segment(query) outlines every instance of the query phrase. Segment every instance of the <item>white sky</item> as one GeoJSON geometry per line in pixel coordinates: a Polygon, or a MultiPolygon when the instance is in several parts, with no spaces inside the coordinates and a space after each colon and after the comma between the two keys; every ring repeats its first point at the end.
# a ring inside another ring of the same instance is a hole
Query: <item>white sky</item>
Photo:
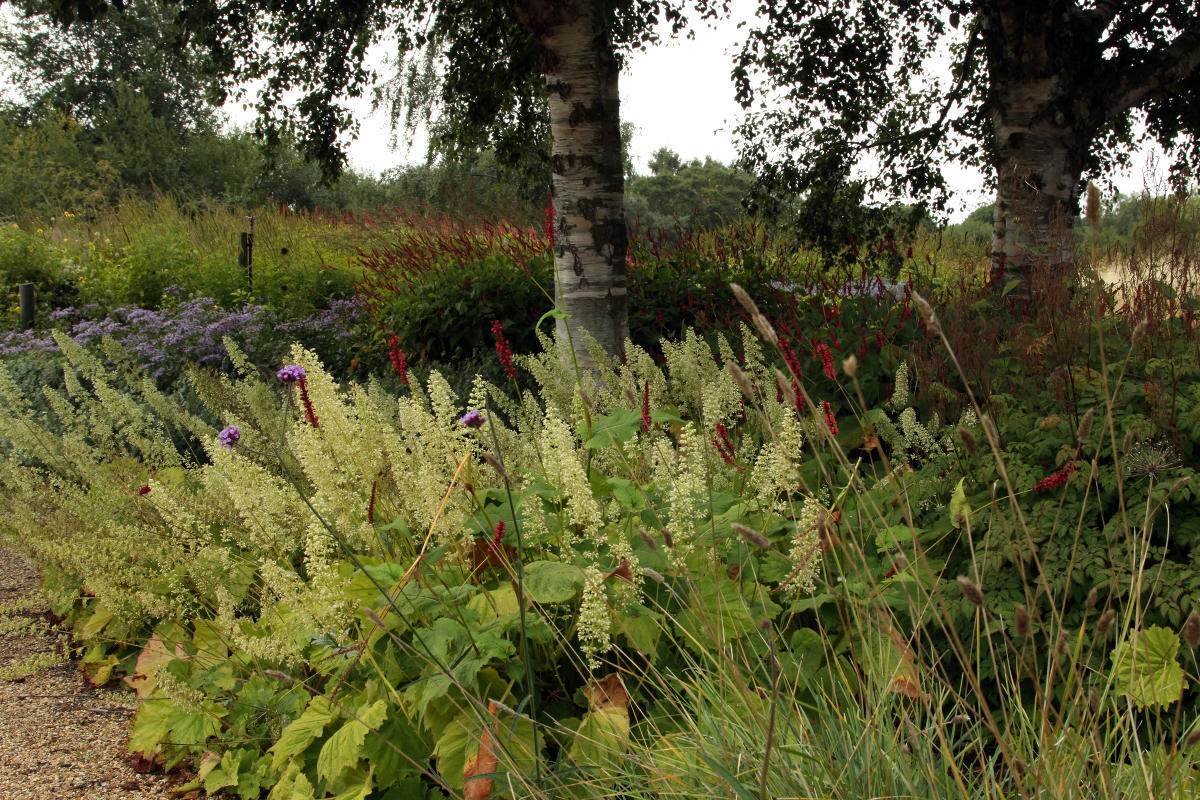
{"type": "MultiPolygon", "coordinates": [[[[649,156],[660,147],[670,147],[686,160],[710,156],[727,164],[737,158],[732,135],[743,114],[735,99],[731,74],[735,56],[745,38],[746,29],[737,27],[739,22],[753,23],[754,1],[732,0],[733,16],[714,25],[698,24],[691,39],[665,40],[662,44],[631,56],[620,78],[622,120],[636,125],[632,148],[636,170],[646,173],[649,156]]],[[[371,114],[367,100],[358,105],[362,122],[359,138],[348,148],[353,168],[376,174],[391,166],[422,161],[426,152],[423,138],[392,151],[385,113],[371,114]]],[[[947,170],[953,194],[951,219],[957,220],[993,198],[982,190],[984,176],[967,168],[951,167],[947,170]]],[[[1147,163],[1155,158],[1150,152],[1135,154],[1130,172],[1113,178],[1121,193],[1137,193],[1145,187],[1146,175],[1156,173],[1147,163]]]]}
{"type": "MultiPolygon", "coordinates": [[[[754,0],[732,0],[733,16],[714,25],[701,23],[694,28],[694,38],[670,40],[631,56],[620,79],[623,118],[637,127],[632,146],[636,169],[645,173],[650,154],[661,147],[669,147],[686,159],[710,157],[729,164],[736,156],[732,133],[741,118],[730,75],[736,54],[745,38],[745,28],[739,28],[739,22],[753,24],[754,0]]],[[[376,174],[396,165],[421,162],[426,154],[423,137],[393,149],[386,113],[371,113],[369,101],[364,99],[352,105],[361,121],[360,136],[349,147],[351,165],[359,171],[376,174]]],[[[982,191],[983,177],[970,169],[950,168],[948,176],[954,191],[952,219],[961,219],[972,209],[992,199],[982,191]]],[[[1156,160],[1161,163],[1160,153],[1135,153],[1131,170],[1113,180],[1122,193],[1141,192],[1149,175],[1162,172],[1151,167],[1156,160]]],[[[234,106],[226,109],[235,122],[245,124],[251,115],[234,106]]],[[[0,76],[0,82],[15,88],[14,76],[0,76]]],[[[11,10],[0,6],[0,25],[11,10]]]]}

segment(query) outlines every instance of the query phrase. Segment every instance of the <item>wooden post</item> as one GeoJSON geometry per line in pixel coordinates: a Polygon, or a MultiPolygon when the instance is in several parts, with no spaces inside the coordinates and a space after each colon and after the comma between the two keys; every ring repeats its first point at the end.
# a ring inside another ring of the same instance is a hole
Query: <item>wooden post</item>
{"type": "Polygon", "coordinates": [[[253,215],[248,215],[249,231],[241,233],[240,238],[239,266],[246,270],[247,282],[247,288],[252,294],[253,290],[253,279],[252,266],[253,258],[254,224],[255,219],[253,215]]]}
{"type": "Polygon", "coordinates": [[[18,287],[20,322],[21,329],[27,330],[33,327],[35,320],[35,288],[33,283],[21,283],[18,287]]]}

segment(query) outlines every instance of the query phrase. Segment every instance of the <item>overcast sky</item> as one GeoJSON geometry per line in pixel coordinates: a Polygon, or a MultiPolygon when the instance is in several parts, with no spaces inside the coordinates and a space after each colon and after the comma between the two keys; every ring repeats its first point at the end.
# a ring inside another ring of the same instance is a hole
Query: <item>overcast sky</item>
{"type": "MultiPolygon", "coordinates": [[[[730,76],[735,56],[747,32],[739,23],[753,24],[754,0],[732,0],[733,16],[715,25],[698,24],[691,39],[670,40],[630,57],[620,80],[622,118],[637,127],[632,146],[636,169],[645,173],[650,154],[661,147],[670,147],[686,159],[710,156],[729,164],[736,156],[732,132],[741,118],[741,109],[734,100],[733,84],[730,76]]],[[[424,161],[425,141],[401,142],[397,149],[390,146],[392,135],[384,112],[372,113],[366,99],[354,105],[362,122],[359,138],[348,147],[353,168],[376,174],[392,166],[424,161]]],[[[955,194],[953,219],[960,219],[974,208],[991,200],[982,190],[983,176],[969,170],[955,169],[948,175],[955,194]]],[[[1129,173],[1114,177],[1117,188],[1125,194],[1143,190],[1153,154],[1137,153],[1129,173]]],[[[230,106],[229,115],[237,124],[248,124],[251,114],[230,106]]],[[[0,5],[0,25],[10,10],[0,5]]]]}
{"type": "MultiPolygon", "coordinates": [[[[730,75],[735,56],[747,32],[738,22],[753,24],[754,1],[733,0],[734,16],[713,26],[701,24],[694,30],[694,38],[671,40],[630,57],[620,80],[622,119],[637,126],[632,145],[635,167],[645,173],[650,154],[661,147],[669,147],[686,159],[710,157],[729,164],[736,156],[733,132],[741,117],[730,75]]],[[[363,121],[360,136],[349,148],[351,163],[358,170],[377,173],[396,164],[420,162],[425,156],[425,141],[402,142],[398,150],[389,149],[390,133],[384,113],[369,114],[369,104],[364,101],[359,107],[363,121]]],[[[948,174],[954,193],[952,219],[960,219],[975,208],[992,200],[982,189],[984,177],[970,169],[952,168],[948,174]]],[[[1144,188],[1149,153],[1135,154],[1134,166],[1126,175],[1116,176],[1115,183],[1122,193],[1137,193],[1144,188]]]]}

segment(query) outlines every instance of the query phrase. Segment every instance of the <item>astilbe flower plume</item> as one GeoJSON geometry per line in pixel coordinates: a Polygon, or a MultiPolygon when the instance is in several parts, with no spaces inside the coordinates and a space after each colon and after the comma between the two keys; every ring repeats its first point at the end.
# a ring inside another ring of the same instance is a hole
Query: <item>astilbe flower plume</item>
{"type": "Polygon", "coordinates": [[[512,360],[512,353],[510,345],[504,335],[502,324],[497,320],[493,320],[491,328],[493,334],[495,338],[495,347],[502,367],[509,378],[516,378],[517,372],[512,360]]]}
{"type": "Polygon", "coordinates": [[[388,339],[389,351],[389,359],[395,371],[399,374],[401,382],[405,385],[408,385],[408,373],[407,375],[408,364],[406,358],[406,354],[399,349],[399,338],[394,334],[390,334],[388,339]]]}
{"type": "Polygon", "coordinates": [[[548,187],[547,192],[547,202],[545,210],[545,234],[550,246],[553,251],[557,244],[556,231],[556,211],[553,202],[553,197],[552,188],[548,187]]]}

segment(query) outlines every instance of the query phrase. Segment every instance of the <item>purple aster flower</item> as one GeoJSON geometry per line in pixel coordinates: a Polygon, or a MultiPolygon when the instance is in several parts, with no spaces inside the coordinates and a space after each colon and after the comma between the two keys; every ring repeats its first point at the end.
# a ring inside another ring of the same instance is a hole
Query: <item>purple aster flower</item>
{"type": "Polygon", "coordinates": [[[306,372],[301,366],[295,365],[289,365],[284,367],[277,372],[278,379],[286,383],[302,381],[306,379],[306,372]]]}
{"type": "Polygon", "coordinates": [[[486,418],[481,410],[469,410],[458,422],[463,425],[470,428],[480,428],[486,422],[486,418]]]}
{"type": "Polygon", "coordinates": [[[221,445],[232,451],[234,445],[241,437],[240,427],[235,425],[231,425],[224,428],[218,435],[221,445]]]}

